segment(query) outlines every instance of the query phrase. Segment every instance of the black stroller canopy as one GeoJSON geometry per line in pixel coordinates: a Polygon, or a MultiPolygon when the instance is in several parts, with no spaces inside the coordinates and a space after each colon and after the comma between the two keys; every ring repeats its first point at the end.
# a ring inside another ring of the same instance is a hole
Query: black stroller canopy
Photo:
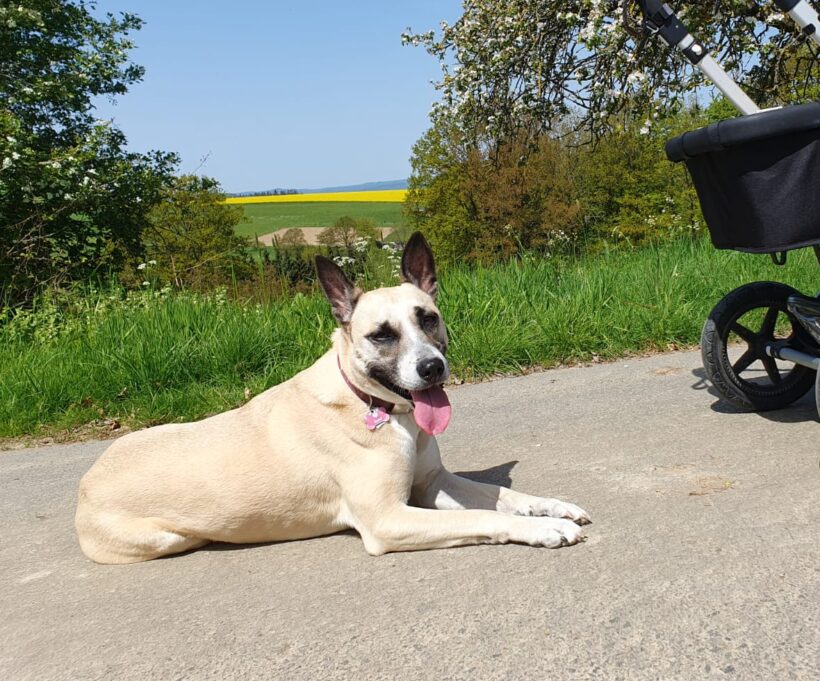
{"type": "Polygon", "coordinates": [[[706,153],[715,152],[753,142],[820,129],[820,102],[813,102],[769,111],[765,111],[752,115],[721,121],[702,128],[685,133],[668,141],[665,147],[668,160],[677,162],[686,160],[706,153]]]}

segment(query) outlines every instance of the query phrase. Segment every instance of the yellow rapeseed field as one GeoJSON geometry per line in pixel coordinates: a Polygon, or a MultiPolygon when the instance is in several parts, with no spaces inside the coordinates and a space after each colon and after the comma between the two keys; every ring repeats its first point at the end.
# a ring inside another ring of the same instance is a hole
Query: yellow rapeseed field
{"type": "Polygon", "coordinates": [[[404,201],[407,189],[393,190],[321,193],[304,194],[270,195],[238,197],[229,197],[224,201],[228,204],[285,203],[310,202],[382,202],[399,203],[404,201]]]}

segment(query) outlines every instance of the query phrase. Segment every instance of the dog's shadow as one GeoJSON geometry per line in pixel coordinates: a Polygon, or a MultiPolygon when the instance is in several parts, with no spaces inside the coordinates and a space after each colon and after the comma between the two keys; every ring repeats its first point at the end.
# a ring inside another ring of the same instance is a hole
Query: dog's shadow
{"type": "MultiPolygon", "coordinates": [[[[512,483],[510,472],[519,461],[515,460],[491,468],[477,471],[459,471],[454,475],[476,482],[484,483],[510,489],[512,483]]],[[[456,486],[452,489],[448,489],[447,494],[455,501],[466,507],[473,509],[496,510],[499,496],[498,491],[487,489],[485,494],[477,495],[474,490],[464,492],[464,498],[460,498],[460,489],[456,486]]]]}
{"type": "Polygon", "coordinates": [[[455,472],[456,475],[477,482],[497,485],[508,488],[512,487],[512,480],[510,474],[512,470],[520,461],[514,460],[487,469],[474,471],[461,471],[455,472]]]}

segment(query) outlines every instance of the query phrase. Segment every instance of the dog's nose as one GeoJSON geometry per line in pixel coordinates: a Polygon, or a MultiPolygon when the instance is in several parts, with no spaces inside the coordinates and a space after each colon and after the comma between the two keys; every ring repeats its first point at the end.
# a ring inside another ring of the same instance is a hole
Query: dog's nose
{"type": "Polygon", "coordinates": [[[437,357],[422,359],[417,365],[417,371],[420,377],[427,382],[432,384],[438,382],[444,374],[445,367],[443,360],[437,357]]]}

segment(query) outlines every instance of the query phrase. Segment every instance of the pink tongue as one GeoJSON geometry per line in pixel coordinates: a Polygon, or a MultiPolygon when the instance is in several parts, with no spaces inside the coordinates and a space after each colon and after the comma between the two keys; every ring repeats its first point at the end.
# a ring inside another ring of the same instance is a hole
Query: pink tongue
{"type": "Polygon", "coordinates": [[[417,425],[429,435],[437,435],[445,431],[450,421],[452,409],[447,395],[439,385],[423,391],[412,391],[411,395],[415,404],[414,411],[414,417],[417,425]]]}

